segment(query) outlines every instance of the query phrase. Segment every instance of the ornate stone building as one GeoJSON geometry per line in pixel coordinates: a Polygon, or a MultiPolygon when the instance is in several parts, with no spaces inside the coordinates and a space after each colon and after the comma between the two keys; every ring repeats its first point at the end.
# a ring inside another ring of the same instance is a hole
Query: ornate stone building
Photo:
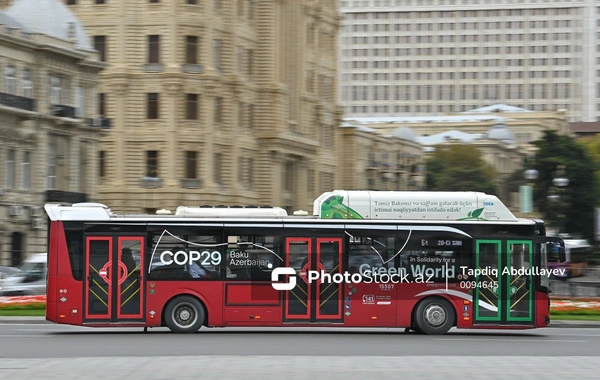
{"type": "Polygon", "coordinates": [[[318,194],[342,185],[336,175],[340,113],[337,104],[337,36],[340,23],[337,0],[319,1],[315,0],[157,1],[138,0],[90,1],[66,1],[90,32],[95,47],[109,67],[102,73],[98,101],[100,115],[112,119],[112,132],[102,139],[100,182],[99,190],[102,201],[117,211],[152,211],[162,208],[172,209],[179,205],[232,205],[267,204],[281,206],[290,210],[307,209],[318,194]]]}
{"type": "Polygon", "coordinates": [[[379,133],[376,129],[344,122],[341,129],[341,139],[342,145],[340,153],[339,170],[340,177],[345,189],[354,190],[383,190],[394,191],[405,190],[424,190],[426,186],[425,168],[421,144],[418,143],[413,134],[409,133],[406,128],[399,128],[388,134],[379,133]]]}
{"type": "Polygon", "coordinates": [[[513,140],[529,153],[533,152],[534,148],[531,143],[541,138],[544,130],[554,130],[561,134],[573,135],[566,117],[566,113],[562,111],[552,111],[546,112],[530,110],[503,104],[496,104],[459,113],[455,113],[439,116],[385,117],[359,118],[347,118],[346,121],[373,128],[383,133],[390,133],[402,126],[409,127],[417,137],[425,137],[454,130],[471,134],[485,134],[497,125],[505,126],[509,130],[513,140]]]}
{"type": "Polygon", "coordinates": [[[42,208],[45,202],[75,202],[96,199],[97,142],[103,131],[91,118],[96,115],[94,98],[98,74],[103,67],[84,30],[70,11],[58,0],[16,0],[0,14],[0,251],[0,265],[17,265],[29,254],[46,251],[46,219],[42,208]]]}

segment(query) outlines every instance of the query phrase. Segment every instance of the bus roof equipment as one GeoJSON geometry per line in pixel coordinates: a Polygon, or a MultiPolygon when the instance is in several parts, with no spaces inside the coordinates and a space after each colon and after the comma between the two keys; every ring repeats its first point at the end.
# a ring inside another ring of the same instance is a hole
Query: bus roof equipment
{"type": "Polygon", "coordinates": [[[438,192],[416,191],[352,191],[337,190],[324,193],[314,201],[313,214],[323,219],[371,219],[380,220],[384,219],[421,220],[463,220],[518,221],[509,209],[495,196],[479,192],[438,192]]]}
{"type": "MultiPolygon", "coordinates": [[[[336,219],[448,221],[482,221],[517,222],[518,220],[504,204],[495,196],[479,192],[437,192],[415,191],[356,191],[336,190],[321,194],[314,202],[312,217],[305,211],[298,211],[289,216],[285,209],[279,207],[227,206],[178,206],[174,215],[167,210],[160,210],[152,217],[201,218],[299,218],[336,219]]],[[[51,220],[73,220],[108,221],[117,218],[128,217],[146,218],[150,215],[129,215],[113,213],[106,205],[95,203],[82,203],[70,205],[47,204],[45,208],[51,220]]]]}

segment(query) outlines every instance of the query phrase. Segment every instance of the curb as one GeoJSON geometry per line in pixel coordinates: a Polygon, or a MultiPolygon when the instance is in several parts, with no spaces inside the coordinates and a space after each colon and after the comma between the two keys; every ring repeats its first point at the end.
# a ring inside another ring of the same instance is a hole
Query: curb
{"type": "Polygon", "coordinates": [[[13,324],[52,324],[52,322],[46,321],[45,317],[23,316],[0,316],[0,323],[8,324],[12,323],[13,324]]]}
{"type": "Polygon", "coordinates": [[[596,321],[574,320],[555,320],[551,321],[549,327],[556,328],[600,328],[600,321],[596,321]]]}

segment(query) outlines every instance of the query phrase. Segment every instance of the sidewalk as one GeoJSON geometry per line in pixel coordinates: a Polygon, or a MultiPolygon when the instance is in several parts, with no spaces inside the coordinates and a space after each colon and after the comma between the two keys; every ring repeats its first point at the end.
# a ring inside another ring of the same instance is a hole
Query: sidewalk
{"type": "MultiPolygon", "coordinates": [[[[550,327],[557,328],[600,328],[600,321],[590,321],[568,320],[555,320],[551,322],[550,327]]],[[[45,320],[45,317],[38,317],[16,316],[0,316],[0,324],[52,324],[54,323],[45,320]]]]}

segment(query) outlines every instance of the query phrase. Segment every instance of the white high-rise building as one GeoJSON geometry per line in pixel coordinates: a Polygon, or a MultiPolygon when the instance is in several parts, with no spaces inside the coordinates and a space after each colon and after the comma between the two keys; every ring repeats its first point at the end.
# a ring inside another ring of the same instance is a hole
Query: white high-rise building
{"type": "Polygon", "coordinates": [[[463,111],[497,103],[503,103],[536,111],[566,109],[569,121],[596,121],[600,116],[599,80],[600,64],[600,40],[597,35],[600,1],[588,0],[574,1],[510,0],[342,0],[340,4],[344,19],[340,39],[340,100],[346,118],[415,115],[435,115],[463,111]]]}

